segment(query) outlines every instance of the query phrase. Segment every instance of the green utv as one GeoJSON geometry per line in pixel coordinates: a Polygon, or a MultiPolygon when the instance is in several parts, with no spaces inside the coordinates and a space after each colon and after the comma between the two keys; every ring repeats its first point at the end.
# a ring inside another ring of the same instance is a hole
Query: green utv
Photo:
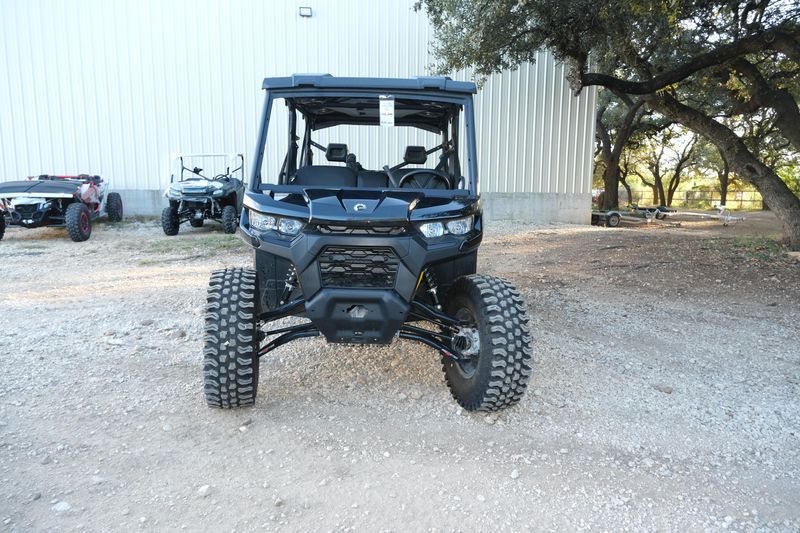
{"type": "Polygon", "coordinates": [[[243,154],[175,154],[172,160],[173,169],[179,164],[180,170],[171,174],[170,183],[163,194],[170,204],[163,209],[161,219],[163,232],[169,236],[177,235],[181,224],[188,221],[192,227],[203,227],[205,220],[213,220],[221,223],[225,233],[234,234],[238,227],[245,187],[243,179],[243,154]],[[196,166],[186,167],[188,161],[204,161],[207,170],[196,166]]]}

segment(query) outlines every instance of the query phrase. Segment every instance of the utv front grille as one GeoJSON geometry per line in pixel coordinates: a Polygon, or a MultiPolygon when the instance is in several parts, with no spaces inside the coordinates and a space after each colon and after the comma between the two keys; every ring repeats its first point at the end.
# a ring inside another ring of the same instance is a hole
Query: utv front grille
{"type": "Polygon", "coordinates": [[[39,206],[35,204],[26,204],[15,206],[14,211],[11,213],[13,222],[19,222],[22,220],[33,220],[34,222],[38,222],[42,220],[46,213],[44,210],[39,210],[39,206]]]}
{"type": "Polygon", "coordinates": [[[381,226],[359,227],[346,226],[328,225],[317,225],[319,233],[330,234],[368,235],[398,235],[406,232],[406,228],[399,226],[381,226]]]}
{"type": "Polygon", "coordinates": [[[387,247],[348,247],[328,246],[323,250],[318,259],[322,285],[324,287],[353,288],[390,288],[394,287],[399,262],[393,250],[387,247]]]}

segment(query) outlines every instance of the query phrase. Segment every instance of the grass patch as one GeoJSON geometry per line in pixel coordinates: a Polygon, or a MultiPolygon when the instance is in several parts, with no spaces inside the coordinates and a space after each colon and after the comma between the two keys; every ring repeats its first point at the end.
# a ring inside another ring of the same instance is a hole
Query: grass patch
{"type": "Polygon", "coordinates": [[[238,236],[222,234],[223,235],[209,235],[194,237],[176,237],[157,239],[150,239],[145,241],[129,242],[125,243],[123,247],[130,250],[136,250],[149,254],[178,254],[201,251],[207,254],[214,254],[229,251],[238,251],[247,249],[245,244],[238,236]]]}
{"type": "Polygon", "coordinates": [[[767,237],[757,236],[741,236],[734,239],[734,249],[746,258],[767,261],[773,261],[782,257],[788,251],[788,247],[773,239],[767,237]]]}
{"type": "Polygon", "coordinates": [[[20,242],[16,244],[17,248],[25,250],[41,250],[49,248],[46,244],[39,243],[35,242],[20,242]]]}

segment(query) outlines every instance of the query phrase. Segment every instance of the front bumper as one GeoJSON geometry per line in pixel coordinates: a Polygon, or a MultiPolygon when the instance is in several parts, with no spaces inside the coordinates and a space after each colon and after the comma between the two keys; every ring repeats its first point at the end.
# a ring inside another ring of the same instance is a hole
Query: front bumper
{"type": "Polygon", "coordinates": [[[27,228],[34,228],[46,226],[59,226],[64,224],[63,216],[49,216],[50,207],[42,208],[35,206],[22,205],[6,213],[6,221],[8,225],[15,225],[27,228]]]}
{"type": "MultiPolygon", "coordinates": [[[[428,265],[455,260],[475,253],[482,237],[479,216],[474,230],[463,236],[446,235],[429,241],[410,225],[389,232],[371,233],[367,227],[333,226],[322,224],[310,224],[295,238],[287,238],[273,231],[259,232],[250,228],[246,209],[239,223],[245,240],[255,248],[258,262],[260,255],[281,257],[294,266],[305,301],[305,314],[330,342],[388,344],[406,320],[423,270],[428,265]]],[[[268,283],[278,280],[259,280],[268,283]]]]}

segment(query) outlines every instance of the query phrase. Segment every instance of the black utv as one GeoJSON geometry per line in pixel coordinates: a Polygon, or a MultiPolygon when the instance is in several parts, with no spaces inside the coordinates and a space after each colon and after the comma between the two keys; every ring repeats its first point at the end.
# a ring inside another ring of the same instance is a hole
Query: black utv
{"type": "Polygon", "coordinates": [[[264,79],[266,95],[249,186],[240,220],[241,237],[255,249],[255,268],[230,268],[213,272],[209,284],[205,319],[204,390],[208,406],[227,408],[252,405],[256,399],[260,358],[293,339],[323,335],[327,342],[365,345],[390,343],[397,337],[421,342],[441,354],[447,384],[457,402],[467,410],[496,410],[518,403],[531,376],[532,350],[525,302],[508,280],[476,274],[477,254],[484,223],[478,187],[473,99],[475,84],[442,78],[391,79],[337,78],[324,74],[264,79]],[[394,155],[390,148],[405,138],[415,142],[394,155]],[[290,316],[303,319],[273,323],[290,316]]]}
{"type": "Polygon", "coordinates": [[[175,154],[172,160],[173,169],[180,165],[179,171],[170,175],[170,184],[163,194],[170,204],[162,210],[162,229],[167,236],[177,235],[181,224],[188,221],[192,227],[202,227],[207,219],[221,222],[224,232],[231,234],[235,233],[238,226],[244,191],[242,154],[175,154]],[[188,161],[207,160],[203,164],[210,167],[205,170],[197,166],[187,167],[188,161]]]}

